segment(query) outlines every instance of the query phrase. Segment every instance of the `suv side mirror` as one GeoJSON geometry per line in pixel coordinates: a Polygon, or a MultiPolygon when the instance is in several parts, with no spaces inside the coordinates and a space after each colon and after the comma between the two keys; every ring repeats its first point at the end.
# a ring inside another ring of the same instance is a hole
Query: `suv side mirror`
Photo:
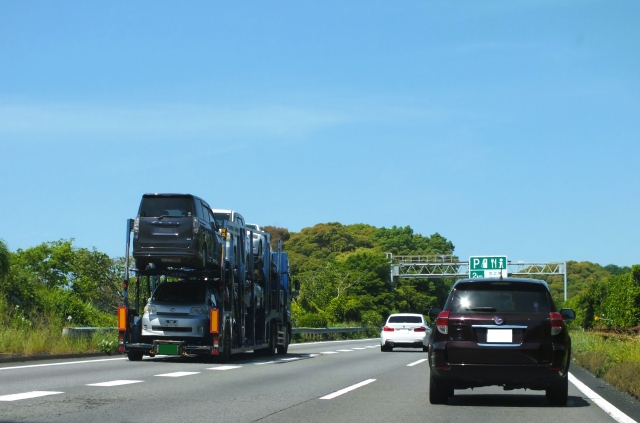
{"type": "Polygon", "coordinates": [[[436,320],[437,318],[437,317],[442,310],[442,309],[438,307],[436,307],[429,309],[428,314],[428,315],[432,322],[436,320]]]}
{"type": "Polygon", "coordinates": [[[566,308],[562,308],[559,312],[565,321],[570,321],[575,319],[576,315],[575,311],[572,309],[566,308]]]}

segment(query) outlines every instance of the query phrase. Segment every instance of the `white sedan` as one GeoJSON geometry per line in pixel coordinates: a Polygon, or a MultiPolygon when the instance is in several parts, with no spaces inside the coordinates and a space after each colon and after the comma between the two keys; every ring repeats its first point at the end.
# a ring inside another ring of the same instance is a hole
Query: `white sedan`
{"type": "Polygon", "coordinates": [[[380,338],[381,352],[391,352],[394,347],[413,348],[422,348],[425,353],[428,349],[428,341],[431,331],[423,315],[419,314],[400,313],[400,314],[391,314],[381,332],[380,338]]]}

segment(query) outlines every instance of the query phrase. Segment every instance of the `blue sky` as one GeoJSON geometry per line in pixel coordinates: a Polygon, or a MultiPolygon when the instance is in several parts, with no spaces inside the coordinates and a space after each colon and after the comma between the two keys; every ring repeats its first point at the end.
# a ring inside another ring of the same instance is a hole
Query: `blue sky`
{"type": "Polygon", "coordinates": [[[249,221],[296,231],[322,222],[365,223],[380,227],[407,226],[426,236],[437,232],[454,242],[458,256],[505,254],[512,260],[535,261],[586,260],[604,264],[629,265],[640,262],[640,142],[640,2],[522,0],[477,2],[275,1],[266,2],[158,1],[65,2],[5,1],[0,3],[0,179],[2,184],[0,236],[12,251],[63,238],[74,238],[77,246],[94,247],[114,257],[124,255],[125,219],[134,216],[143,192],[188,192],[205,198],[213,207],[236,209],[249,221]]]}

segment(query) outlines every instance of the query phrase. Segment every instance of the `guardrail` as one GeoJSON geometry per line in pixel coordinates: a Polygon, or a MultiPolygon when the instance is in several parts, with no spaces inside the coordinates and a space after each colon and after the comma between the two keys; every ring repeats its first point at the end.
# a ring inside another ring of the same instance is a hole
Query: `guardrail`
{"type": "Polygon", "coordinates": [[[76,338],[91,337],[94,333],[99,332],[117,332],[118,329],[115,327],[66,327],[62,329],[62,336],[72,338],[76,338]]]}
{"type": "Polygon", "coordinates": [[[365,327],[350,327],[346,328],[292,328],[292,334],[320,334],[343,333],[349,333],[366,331],[371,328],[365,327]]]}
{"type": "MultiPolygon", "coordinates": [[[[62,329],[62,335],[71,338],[91,337],[95,332],[106,332],[117,331],[117,328],[113,327],[66,327],[62,329]]],[[[344,328],[292,328],[292,334],[321,334],[344,333],[350,333],[366,331],[371,328],[365,327],[348,327],[344,328]]]]}

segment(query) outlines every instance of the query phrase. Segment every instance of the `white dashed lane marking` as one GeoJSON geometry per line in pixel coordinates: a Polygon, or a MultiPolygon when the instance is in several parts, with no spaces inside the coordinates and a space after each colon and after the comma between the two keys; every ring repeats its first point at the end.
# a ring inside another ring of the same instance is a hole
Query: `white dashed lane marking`
{"type": "Polygon", "coordinates": [[[377,379],[369,379],[359,383],[343,389],[322,397],[319,399],[332,399],[339,396],[356,389],[366,385],[375,381],[377,379]]]}
{"type": "Polygon", "coordinates": [[[30,392],[0,396],[0,401],[14,401],[33,398],[41,397],[51,395],[61,394],[65,392],[47,391],[32,391],[30,392]]]}
{"type": "Polygon", "coordinates": [[[320,354],[338,354],[338,352],[334,351],[329,351],[325,352],[321,352],[320,354]]]}
{"type": "Polygon", "coordinates": [[[180,377],[198,374],[201,372],[172,372],[174,373],[169,373],[156,375],[154,376],[161,377],[180,377]]]}
{"type": "MultiPolygon", "coordinates": [[[[234,369],[243,367],[241,366],[235,366],[230,365],[226,366],[220,366],[216,367],[208,368],[208,370],[217,370],[221,371],[234,369]]],[[[268,364],[266,363],[255,363],[258,364],[268,364]]]]}
{"type": "Polygon", "coordinates": [[[361,347],[355,347],[351,349],[355,350],[364,350],[367,348],[361,347]]]}
{"type": "Polygon", "coordinates": [[[86,386],[108,387],[115,386],[132,384],[137,383],[141,383],[144,381],[138,380],[116,380],[112,381],[98,383],[88,384],[86,386]]]}
{"type": "Polygon", "coordinates": [[[407,365],[409,367],[414,366],[423,362],[427,361],[427,359],[423,359],[419,360],[415,362],[411,363],[407,365]]]}
{"type": "Polygon", "coordinates": [[[353,350],[349,349],[340,349],[342,350],[338,350],[336,351],[343,352],[353,352],[353,350]]]}

